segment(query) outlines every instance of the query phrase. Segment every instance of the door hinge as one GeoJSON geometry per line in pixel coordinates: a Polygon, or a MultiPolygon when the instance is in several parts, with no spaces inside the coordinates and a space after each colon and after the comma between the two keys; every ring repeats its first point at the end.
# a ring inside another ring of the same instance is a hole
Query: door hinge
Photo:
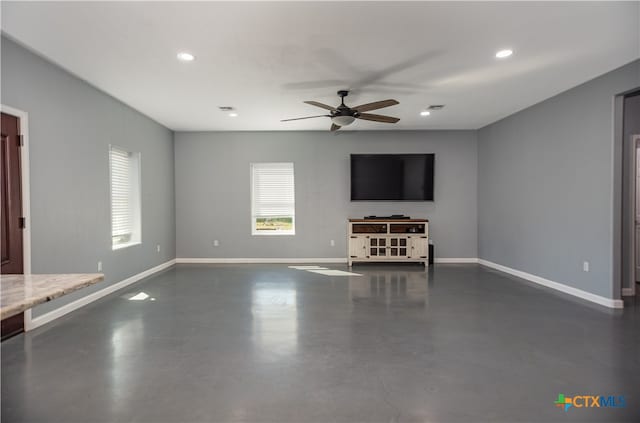
{"type": "Polygon", "coordinates": [[[18,135],[17,138],[17,143],[19,147],[25,146],[24,145],[24,136],[22,135],[18,135]]]}
{"type": "Polygon", "coordinates": [[[25,229],[26,227],[26,221],[25,217],[20,217],[19,220],[19,228],[21,229],[25,229]]]}

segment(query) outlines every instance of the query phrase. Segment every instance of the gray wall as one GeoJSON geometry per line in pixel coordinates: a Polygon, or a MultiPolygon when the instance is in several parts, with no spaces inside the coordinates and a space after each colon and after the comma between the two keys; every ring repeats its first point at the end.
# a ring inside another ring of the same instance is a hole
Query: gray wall
{"type": "Polygon", "coordinates": [[[481,129],[478,133],[478,221],[479,257],[484,259],[610,298],[620,298],[620,293],[613,282],[613,178],[614,124],[613,107],[615,95],[640,86],[640,61],[636,61],[481,129]],[[582,261],[590,261],[590,273],[582,272],[582,261]]]}
{"type": "Polygon", "coordinates": [[[415,218],[428,218],[431,222],[431,232],[436,248],[436,257],[477,257],[476,185],[477,165],[476,131],[348,131],[333,133],[328,132],[233,132],[175,133],[176,184],[177,256],[184,258],[220,257],[269,258],[273,257],[324,258],[346,257],[347,218],[374,215],[405,214],[415,218]],[[349,153],[435,153],[435,202],[350,202],[349,153]],[[294,162],[296,195],[296,236],[251,236],[250,217],[250,162],[294,162]],[[220,241],[220,247],[212,247],[214,238],[220,241]],[[333,238],[335,247],[329,245],[333,238]]]}
{"type": "Polygon", "coordinates": [[[171,259],[175,258],[174,165],[172,132],[127,106],[2,36],[2,104],[29,112],[32,252],[32,273],[73,273],[96,272],[99,259],[102,263],[106,281],[35,308],[34,317],[171,259]],[[142,154],[142,245],[111,251],[108,147],[112,143],[142,154]],[[156,244],[161,244],[161,253],[156,252],[156,244]]]}

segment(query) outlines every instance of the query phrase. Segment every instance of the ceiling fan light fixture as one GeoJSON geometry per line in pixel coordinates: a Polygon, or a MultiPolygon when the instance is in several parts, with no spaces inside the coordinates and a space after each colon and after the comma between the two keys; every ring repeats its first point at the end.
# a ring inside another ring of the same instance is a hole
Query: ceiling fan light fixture
{"type": "Polygon", "coordinates": [[[355,116],[342,115],[340,116],[335,116],[331,117],[332,122],[337,125],[340,126],[347,126],[354,122],[355,120],[355,116]]]}

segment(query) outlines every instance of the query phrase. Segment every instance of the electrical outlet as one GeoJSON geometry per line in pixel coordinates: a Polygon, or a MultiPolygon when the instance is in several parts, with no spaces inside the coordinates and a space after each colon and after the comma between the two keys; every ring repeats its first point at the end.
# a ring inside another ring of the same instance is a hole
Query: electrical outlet
{"type": "Polygon", "coordinates": [[[159,253],[161,251],[161,247],[160,244],[157,244],[157,252],[159,253]]]}
{"type": "Polygon", "coordinates": [[[218,247],[220,245],[218,240],[214,240],[213,243],[213,245],[214,247],[218,247]]]}
{"type": "Polygon", "coordinates": [[[330,246],[333,247],[335,246],[335,242],[334,240],[330,240],[330,246]]]}
{"type": "Polygon", "coordinates": [[[100,261],[98,261],[97,266],[97,270],[98,272],[102,272],[102,262],[100,261]]]}
{"type": "Polygon", "coordinates": [[[589,272],[589,263],[588,261],[584,261],[583,264],[583,271],[585,272],[589,272]]]}

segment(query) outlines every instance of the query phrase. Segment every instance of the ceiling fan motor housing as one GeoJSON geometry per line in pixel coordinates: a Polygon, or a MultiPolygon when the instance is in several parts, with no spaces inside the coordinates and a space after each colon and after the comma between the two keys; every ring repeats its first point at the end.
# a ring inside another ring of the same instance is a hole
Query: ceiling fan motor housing
{"type": "Polygon", "coordinates": [[[355,110],[343,105],[342,105],[340,106],[339,106],[333,111],[331,113],[332,116],[357,116],[358,112],[355,110]]]}

